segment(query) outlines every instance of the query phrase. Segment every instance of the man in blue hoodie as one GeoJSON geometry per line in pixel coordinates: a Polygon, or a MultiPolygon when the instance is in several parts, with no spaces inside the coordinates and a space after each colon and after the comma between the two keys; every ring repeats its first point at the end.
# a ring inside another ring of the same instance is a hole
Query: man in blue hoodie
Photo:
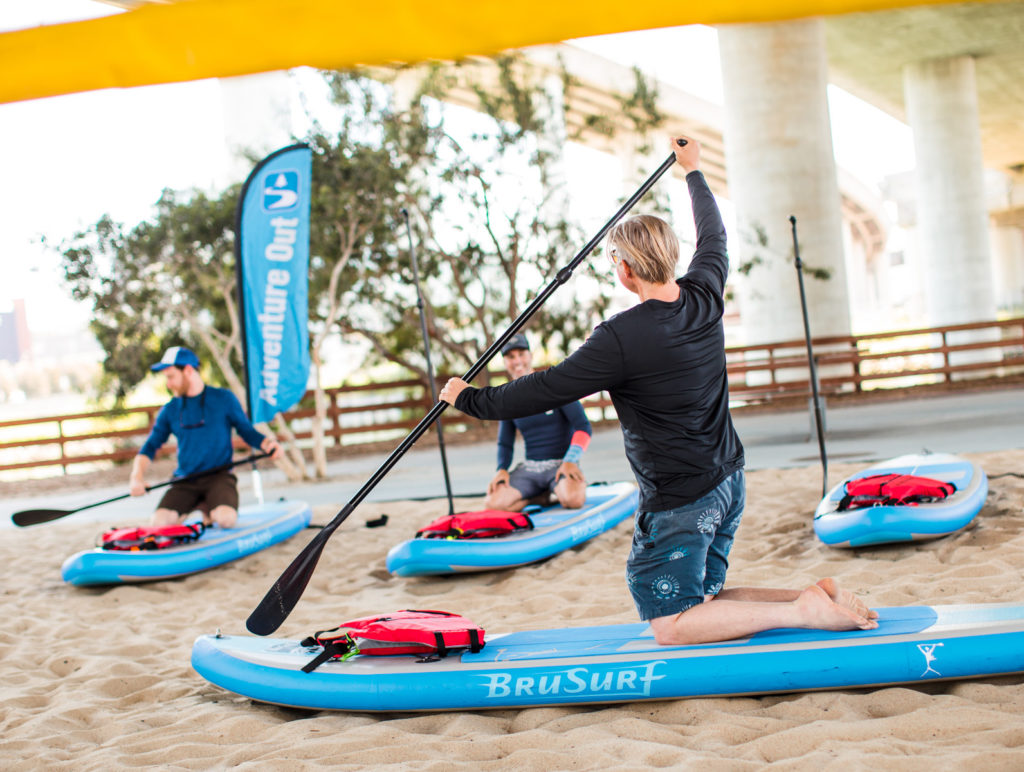
{"type": "MultiPolygon", "coordinates": [[[[157,452],[172,434],[176,437],[178,464],[174,476],[183,477],[228,464],[233,458],[232,427],[252,447],[279,458],[283,451],[275,438],[264,436],[251,425],[238,400],[230,390],[205,385],[199,372],[199,359],[190,349],[176,346],[168,349],[160,361],[150,369],[164,374],[167,386],[173,397],[159,412],[149,435],[133,462],[129,483],[130,495],[139,496],[146,494],[145,474],[157,452]]],[[[179,523],[194,510],[201,509],[205,523],[230,528],[236,524],[239,499],[236,476],[228,469],[186,482],[172,484],[164,494],[150,521],[154,527],[179,523]]]]}

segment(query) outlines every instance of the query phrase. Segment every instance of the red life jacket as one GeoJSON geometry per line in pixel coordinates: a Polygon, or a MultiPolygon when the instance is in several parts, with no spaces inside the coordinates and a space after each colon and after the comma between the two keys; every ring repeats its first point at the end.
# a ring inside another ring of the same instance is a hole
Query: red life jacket
{"type": "Polygon", "coordinates": [[[417,538],[463,539],[484,538],[504,535],[520,530],[531,530],[534,526],[529,516],[520,512],[511,512],[500,510],[485,510],[441,516],[416,533],[417,538]]]}
{"type": "Polygon", "coordinates": [[[912,506],[922,503],[943,500],[956,491],[954,483],[923,477],[896,473],[870,476],[849,481],[845,486],[845,494],[838,504],[838,511],[881,505],[905,505],[912,506]]]}
{"type": "Polygon", "coordinates": [[[425,661],[446,656],[451,649],[468,648],[474,653],[483,649],[485,631],[471,621],[459,615],[437,610],[402,610],[383,616],[364,617],[346,622],[333,629],[319,632],[301,641],[301,645],[309,647],[322,646],[324,650],[302,668],[303,672],[310,672],[326,661],[337,658],[345,660],[357,654],[374,655],[425,654],[425,661]]]}
{"type": "Polygon", "coordinates": [[[107,531],[100,536],[98,546],[105,550],[136,551],[161,549],[197,540],[205,530],[203,523],[190,523],[156,527],[141,527],[115,528],[107,531]]]}

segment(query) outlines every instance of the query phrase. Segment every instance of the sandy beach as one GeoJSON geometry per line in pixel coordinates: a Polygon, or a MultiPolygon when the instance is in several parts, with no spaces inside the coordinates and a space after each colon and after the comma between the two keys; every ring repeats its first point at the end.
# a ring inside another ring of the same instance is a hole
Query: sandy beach
{"type": "MultiPolygon", "coordinates": [[[[817,692],[750,698],[692,699],[591,708],[567,707],[438,714],[347,714],[286,709],[253,702],[206,683],[188,665],[192,642],[202,632],[244,633],[244,619],[315,531],[226,566],[174,581],[83,590],[62,583],[59,566],[68,555],[90,546],[101,527],[71,517],[40,526],[0,531],[4,622],[0,638],[0,766],[8,770],[223,769],[582,770],[586,769],[817,770],[1018,770],[1024,768],[1024,676],[932,683],[919,687],[817,692]]],[[[751,471],[748,476],[748,505],[733,554],[728,584],[801,587],[830,574],[877,606],[1024,601],[1024,479],[997,475],[1024,472],[1024,450],[969,454],[992,478],[986,506],[967,530],[931,542],[848,551],[829,548],[814,537],[811,518],[821,492],[819,468],[751,471]]],[[[447,509],[445,500],[362,505],[330,540],[308,589],[277,635],[296,638],[358,616],[410,607],[456,610],[494,633],[518,629],[636,622],[622,574],[631,536],[631,522],[550,560],[520,569],[447,578],[394,579],[384,569],[386,550],[447,509]],[[368,530],[365,522],[386,513],[388,526],[368,530]]],[[[314,523],[326,523],[345,502],[314,509],[314,523]]],[[[862,466],[837,464],[829,472],[834,482],[862,466]]],[[[480,499],[459,499],[458,509],[480,508],[480,499]]]]}

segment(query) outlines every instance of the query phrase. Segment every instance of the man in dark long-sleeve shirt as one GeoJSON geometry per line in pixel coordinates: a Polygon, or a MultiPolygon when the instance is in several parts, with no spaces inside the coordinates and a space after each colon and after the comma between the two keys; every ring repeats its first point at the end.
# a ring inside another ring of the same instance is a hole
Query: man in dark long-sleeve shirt
{"type": "Polygon", "coordinates": [[[479,418],[508,419],[536,413],[601,390],[609,391],[622,426],[626,454],[640,488],[640,504],[635,523],[633,546],[627,565],[627,581],[642,619],[649,620],[659,644],[683,644],[725,640],[776,627],[800,627],[833,629],[874,628],[877,615],[829,577],[805,589],[723,588],[733,536],[741,518],[745,499],[742,446],[730,420],[722,322],[724,288],[728,271],[725,229],[716,203],[699,168],[699,144],[692,140],[682,144],[672,141],[676,159],[685,170],[697,229],[697,246],[686,275],[674,281],[679,243],[667,223],[655,217],[639,215],[617,224],[609,234],[610,255],[620,284],[638,296],[640,303],[600,324],[581,348],[559,365],[496,388],[474,389],[460,379],[451,379],[439,396],[462,411],[479,418]]]}

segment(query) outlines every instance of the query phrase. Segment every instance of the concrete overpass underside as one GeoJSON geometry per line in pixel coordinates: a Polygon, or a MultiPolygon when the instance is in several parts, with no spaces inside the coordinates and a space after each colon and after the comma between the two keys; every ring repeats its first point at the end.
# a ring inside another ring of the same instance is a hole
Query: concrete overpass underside
{"type": "Polygon", "coordinates": [[[967,56],[974,58],[983,161],[986,167],[1006,173],[1018,189],[1017,202],[1009,201],[1006,210],[992,213],[999,224],[1024,226],[1024,2],[979,2],[956,5],[926,6],[826,18],[826,35],[830,75],[835,84],[902,121],[906,121],[905,68],[916,62],[967,56]]]}
{"type": "MultiPolygon", "coordinates": [[[[720,39],[756,41],[774,38],[778,46],[761,48],[759,54],[742,45],[725,62],[745,58],[748,75],[764,81],[758,87],[784,100],[797,99],[807,113],[817,108],[783,82],[824,66],[812,61],[824,45],[828,80],[911,125],[915,135],[919,234],[924,234],[922,249],[937,285],[928,291],[935,324],[989,318],[995,307],[991,288],[979,287],[970,302],[964,303],[962,285],[989,272],[988,226],[994,226],[1007,247],[1001,284],[1014,287],[1007,308],[1024,300],[1024,103],[1024,2],[975,2],[956,5],[923,6],[761,25],[729,25],[720,29],[720,39]],[[982,167],[1003,173],[998,199],[994,204],[982,178],[982,167]],[[811,33],[799,55],[793,45],[816,24],[824,27],[823,45],[811,33]],[[959,136],[980,134],[980,152],[957,146],[959,136]],[[765,78],[769,68],[788,56],[791,61],[773,77],[765,78]],[[948,74],[932,64],[952,62],[948,74]],[[960,197],[956,204],[947,204],[951,192],[960,197]]],[[[649,159],[638,156],[635,138],[630,147],[628,118],[619,110],[621,97],[631,94],[636,83],[633,71],[569,45],[528,48],[530,59],[554,67],[560,57],[579,85],[573,88],[565,117],[568,135],[592,147],[609,151],[643,170],[649,159]],[[587,122],[589,116],[610,111],[627,131],[612,139],[587,122]]],[[[752,188],[750,178],[737,185],[737,169],[726,170],[723,108],[659,83],[658,109],[666,116],[663,125],[689,133],[702,140],[706,174],[715,193],[730,198],[730,175],[735,193],[752,188]]],[[[881,256],[886,238],[886,218],[876,197],[839,170],[839,195],[842,220],[865,268],[881,256]]],[[[786,177],[815,178],[798,156],[786,177]]],[[[161,0],[103,0],[127,8],[161,0]]],[[[808,135],[808,149],[828,135],[827,128],[808,135]]],[[[833,242],[819,246],[819,255],[840,252],[833,242]]],[[[475,97],[469,88],[460,101],[475,107],[475,97]]],[[[487,70],[487,60],[475,60],[467,69],[487,70]]],[[[733,99],[730,110],[753,111],[733,99]]],[[[729,133],[732,152],[736,153],[735,131],[729,133]]]]}
{"type": "MultiPolygon", "coordinates": [[[[622,110],[622,101],[631,95],[636,85],[636,75],[632,69],[568,44],[531,48],[528,53],[535,64],[550,67],[563,66],[575,81],[566,106],[565,122],[568,136],[592,148],[622,157],[628,145],[637,141],[630,119],[622,110]],[[612,116],[614,132],[607,132],[589,121],[593,115],[612,116]]],[[[678,131],[700,140],[702,148],[702,165],[710,186],[716,195],[729,199],[729,189],[723,133],[724,115],[721,107],[668,84],[656,82],[658,108],[664,119],[655,133],[659,140],[667,130],[678,131]]],[[[847,175],[843,175],[840,191],[842,216],[868,260],[874,259],[884,248],[886,237],[886,221],[879,198],[847,175]]],[[[468,82],[483,84],[497,81],[497,72],[490,58],[478,58],[463,64],[465,78],[448,96],[454,103],[473,108],[478,106],[478,98],[468,82]]],[[[660,161],[664,155],[661,143],[654,151],[652,157],[660,161]]],[[[681,171],[672,170],[681,177],[681,171]]]]}

